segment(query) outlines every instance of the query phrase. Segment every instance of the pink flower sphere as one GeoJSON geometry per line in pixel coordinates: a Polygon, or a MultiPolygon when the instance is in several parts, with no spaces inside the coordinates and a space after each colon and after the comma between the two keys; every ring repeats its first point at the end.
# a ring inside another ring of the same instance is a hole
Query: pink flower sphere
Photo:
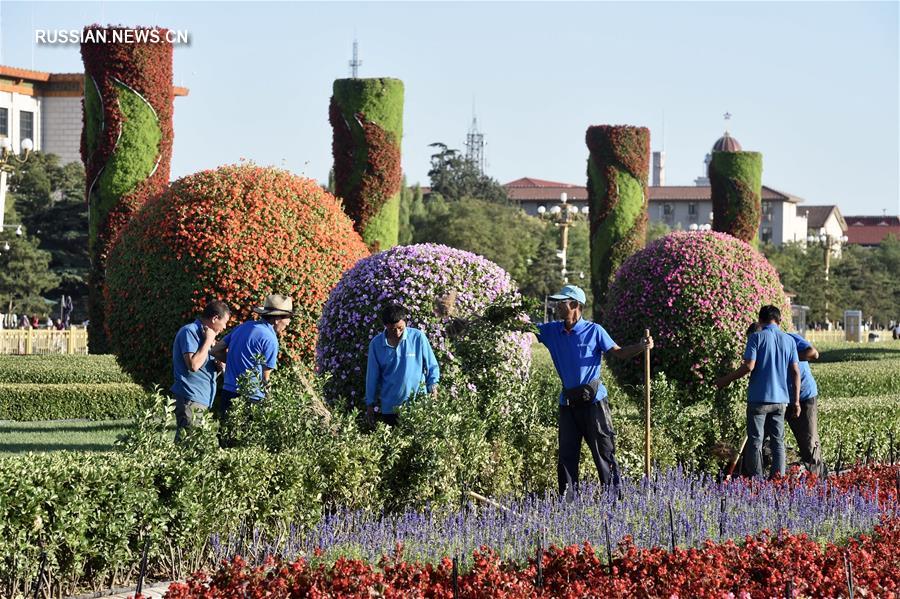
{"type": "MultiPolygon", "coordinates": [[[[745,346],[747,326],[756,321],[760,306],[771,304],[781,308],[784,328],[790,327],[790,307],[775,269],[762,255],[748,244],[729,235],[717,232],[674,232],[631,256],[620,268],[610,289],[602,324],[620,345],[637,341],[649,329],[656,345],[651,352],[651,369],[653,373],[663,371],[668,379],[691,385],[709,383],[738,364],[745,346]]],[[[609,365],[620,382],[625,385],[643,384],[644,368],[642,359],[623,361],[611,359],[609,365]]]]}

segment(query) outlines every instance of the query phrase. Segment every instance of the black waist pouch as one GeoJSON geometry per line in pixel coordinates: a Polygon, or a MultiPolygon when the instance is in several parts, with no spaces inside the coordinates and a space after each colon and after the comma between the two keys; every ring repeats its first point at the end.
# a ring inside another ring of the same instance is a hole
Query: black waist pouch
{"type": "Polygon", "coordinates": [[[566,400],[568,405],[588,405],[593,403],[600,385],[600,378],[596,378],[588,383],[583,385],[563,390],[563,394],[566,400]]]}

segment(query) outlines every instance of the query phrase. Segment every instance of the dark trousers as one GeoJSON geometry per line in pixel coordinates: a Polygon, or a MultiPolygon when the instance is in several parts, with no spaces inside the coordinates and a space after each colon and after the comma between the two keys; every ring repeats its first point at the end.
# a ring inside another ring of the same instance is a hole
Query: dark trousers
{"type": "Polygon", "coordinates": [[[786,420],[794,435],[798,445],[798,450],[802,461],[807,470],[820,476],[826,476],[827,469],[822,459],[820,442],[817,425],[817,398],[813,398],[800,402],[801,410],[798,417],[787,416],[786,420]]]}
{"type": "Polygon", "coordinates": [[[384,423],[389,426],[396,426],[398,422],[398,414],[383,414],[379,412],[376,412],[375,417],[375,421],[384,423]]]}
{"type": "Polygon", "coordinates": [[[205,411],[208,407],[196,401],[189,400],[176,394],[173,394],[175,399],[176,430],[175,439],[176,442],[180,441],[182,435],[182,431],[192,426],[195,412],[205,411]]]}
{"type": "Polygon", "coordinates": [[[228,413],[234,401],[239,395],[238,393],[221,389],[219,396],[219,401],[218,405],[220,418],[222,423],[226,422],[228,413]]]}
{"type": "Polygon", "coordinates": [[[619,471],[614,455],[614,433],[609,406],[606,399],[592,404],[566,405],[559,407],[559,433],[558,484],[560,494],[565,494],[567,498],[571,498],[577,488],[579,477],[579,467],[582,439],[586,442],[590,451],[600,479],[605,484],[619,484],[619,471]]]}

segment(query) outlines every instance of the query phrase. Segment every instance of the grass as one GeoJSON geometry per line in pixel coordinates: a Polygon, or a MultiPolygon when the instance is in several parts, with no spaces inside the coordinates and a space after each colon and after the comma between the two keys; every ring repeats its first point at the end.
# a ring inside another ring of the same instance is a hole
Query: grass
{"type": "Polygon", "coordinates": [[[131,420],[91,421],[85,420],[57,420],[26,422],[0,421],[0,454],[15,454],[33,451],[47,452],[68,450],[101,452],[113,450],[116,439],[131,426],[131,420]]]}

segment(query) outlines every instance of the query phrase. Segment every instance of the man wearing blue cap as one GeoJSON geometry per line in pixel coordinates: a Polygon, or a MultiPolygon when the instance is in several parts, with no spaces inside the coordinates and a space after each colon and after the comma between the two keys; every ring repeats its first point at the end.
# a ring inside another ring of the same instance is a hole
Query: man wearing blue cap
{"type": "Polygon", "coordinates": [[[557,321],[538,325],[537,340],[547,347],[563,386],[559,399],[559,433],[558,482],[560,494],[572,497],[577,486],[582,438],[587,444],[601,480],[604,484],[619,483],[619,474],[614,455],[614,432],[607,397],[607,391],[601,380],[601,362],[604,354],[610,354],[619,359],[628,359],[654,346],[652,336],[632,345],[620,348],[601,325],[586,320],[582,317],[586,299],[584,291],[575,285],[566,285],[559,293],[550,297],[556,304],[557,321]]]}

